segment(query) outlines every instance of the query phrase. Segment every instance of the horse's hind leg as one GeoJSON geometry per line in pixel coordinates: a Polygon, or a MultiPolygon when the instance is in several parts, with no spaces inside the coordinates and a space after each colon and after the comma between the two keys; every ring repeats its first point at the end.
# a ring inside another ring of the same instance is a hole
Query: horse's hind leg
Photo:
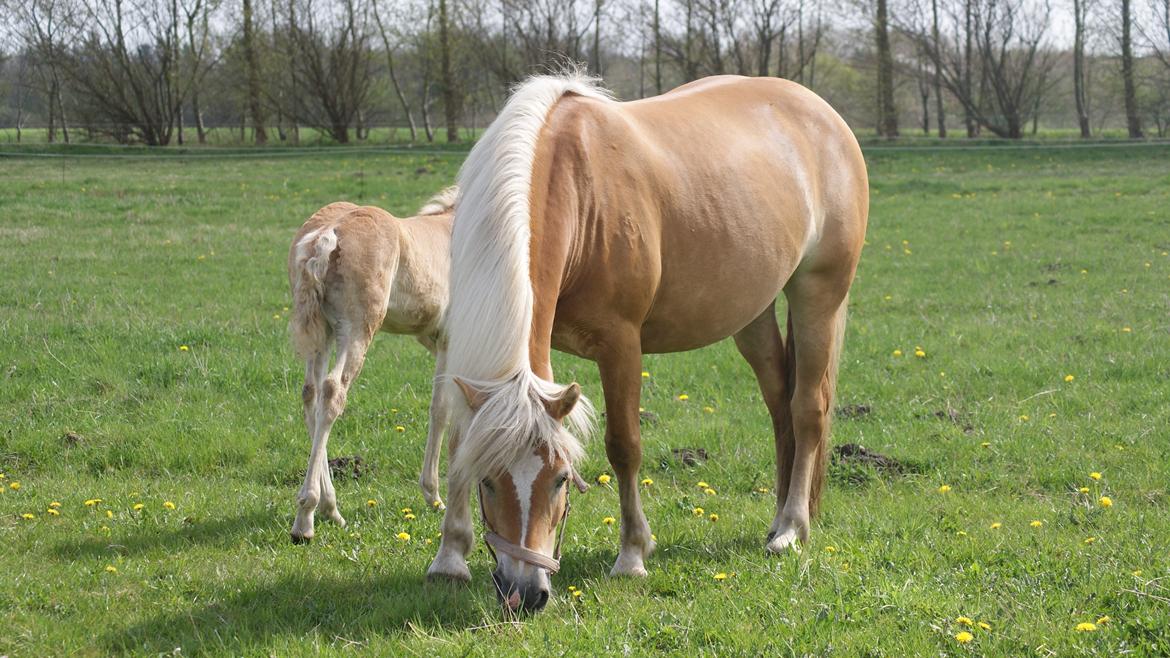
{"type": "Polygon", "coordinates": [[[313,413],[306,412],[306,421],[310,429],[312,444],[305,480],[297,498],[297,513],[291,533],[294,543],[301,543],[312,539],[314,532],[314,513],[318,510],[343,527],[346,522],[337,509],[336,496],[328,464],[327,445],[332,426],[345,408],[348,389],[360,372],[371,337],[363,333],[355,338],[339,333],[337,337],[337,357],[332,369],[325,376],[324,371],[328,353],[311,363],[308,369],[316,384],[311,390],[307,381],[305,392],[307,410],[311,391],[313,399],[313,413]]]}
{"type": "MultiPolygon", "coordinates": [[[[788,340],[794,342],[795,364],[787,363],[785,367],[795,369],[789,379],[795,383],[791,391],[790,412],[794,437],[791,468],[787,478],[781,477],[777,485],[787,484],[786,491],[778,492],[777,513],[772,525],[767,547],[770,552],[781,552],[801,541],[808,541],[811,515],[816,512],[825,474],[828,435],[836,380],[837,362],[842,345],[845,321],[848,278],[814,272],[794,277],[785,290],[789,305],[791,331],[788,340]]],[[[778,454],[778,463],[786,461],[778,454]]]]}
{"type": "Polygon", "coordinates": [[[736,346],[755,374],[766,406],[771,417],[775,436],[778,508],[783,506],[790,474],[794,448],[794,441],[790,403],[790,383],[791,365],[787,363],[787,357],[775,314],[774,301],[760,315],[734,336],[736,346]]]}

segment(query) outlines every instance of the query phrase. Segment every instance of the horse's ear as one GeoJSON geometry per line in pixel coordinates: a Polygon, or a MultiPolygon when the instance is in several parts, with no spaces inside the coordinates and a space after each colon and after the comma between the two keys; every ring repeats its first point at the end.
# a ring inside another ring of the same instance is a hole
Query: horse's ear
{"type": "Polygon", "coordinates": [[[468,405],[472,411],[476,411],[487,401],[487,395],[464,380],[456,376],[454,380],[462,392],[468,405]]]}
{"type": "Polygon", "coordinates": [[[558,397],[545,401],[544,404],[546,409],[551,416],[558,421],[562,420],[569,414],[580,399],[581,395],[581,387],[575,382],[567,386],[558,397]]]}

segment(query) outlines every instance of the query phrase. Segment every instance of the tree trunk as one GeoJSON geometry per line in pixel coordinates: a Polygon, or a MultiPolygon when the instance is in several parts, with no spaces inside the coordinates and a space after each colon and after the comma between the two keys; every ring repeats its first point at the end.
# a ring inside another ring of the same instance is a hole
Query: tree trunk
{"type": "Polygon", "coordinates": [[[1134,68],[1131,33],[1132,14],[1131,0],[1121,0],[1121,17],[1122,21],[1121,40],[1121,60],[1124,89],[1124,99],[1128,134],[1130,139],[1139,139],[1144,136],[1141,124],[1141,118],[1137,104],[1136,93],[1134,81],[1134,68]]]}
{"type": "Polygon", "coordinates": [[[934,70],[933,83],[936,102],[936,113],[939,138],[947,138],[945,115],[944,100],[942,92],[941,56],[941,47],[939,25],[938,0],[932,0],[932,38],[935,57],[933,62],[934,70]]]}
{"type": "Polygon", "coordinates": [[[1074,84],[1074,97],[1081,138],[1086,139],[1091,137],[1086,90],[1086,79],[1084,66],[1085,6],[1086,0],[1073,0],[1074,14],[1073,80],[1074,84]]]}
{"type": "Polygon", "coordinates": [[[207,144],[207,132],[203,116],[198,90],[196,88],[192,95],[192,108],[194,116],[197,133],[197,138],[198,144],[203,145],[207,144]]]}
{"type": "Polygon", "coordinates": [[[878,135],[891,139],[898,137],[897,112],[894,100],[893,77],[893,60],[889,36],[887,0],[877,0],[877,7],[875,25],[876,42],[878,57],[877,83],[878,101],[878,135]]]}
{"type": "MultiPolygon", "coordinates": [[[[974,29],[974,15],[973,0],[964,0],[965,28],[964,36],[965,40],[963,60],[963,90],[964,96],[974,102],[973,90],[972,69],[974,29]]],[[[964,102],[964,118],[968,138],[976,138],[979,134],[979,127],[968,104],[964,102]]]]}
{"type": "Polygon", "coordinates": [[[655,85],[656,93],[660,95],[662,92],[662,73],[661,69],[662,59],[662,47],[660,17],[660,0],[654,0],[654,22],[653,26],[654,36],[655,60],[654,64],[655,70],[655,85]]]}
{"type": "Polygon", "coordinates": [[[243,0],[243,43],[247,80],[249,113],[252,119],[255,145],[266,145],[267,139],[264,111],[261,102],[261,89],[259,65],[254,33],[252,0],[243,0]]]}
{"type": "Polygon", "coordinates": [[[456,87],[454,74],[452,70],[450,34],[448,11],[448,0],[439,0],[440,71],[447,138],[447,143],[455,143],[459,141],[458,126],[458,118],[460,113],[459,102],[459,95],[456,87]]]}

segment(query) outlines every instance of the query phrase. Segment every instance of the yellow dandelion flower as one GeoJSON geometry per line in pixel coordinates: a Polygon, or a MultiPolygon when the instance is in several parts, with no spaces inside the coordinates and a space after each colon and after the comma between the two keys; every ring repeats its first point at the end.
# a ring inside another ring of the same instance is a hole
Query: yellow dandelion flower
{"type": "Polygon", "coordinates": [[[1122,328],[1122,332],[1125,333],[1130,333],[1132,332],[1132,328],[1128,326],[1126,326],[1122,328]]]}
{"type": "Polygon", "coordinates": [[[21,483],[18,481],[14,481],[9,484],[10,489],[15,490],[20,490],[21,488],[21,483]]]}
{"type": "Polygon", "coordinates": [[[994,530],[999,529],[1003,526],[1001,522],[993,522],[989,527],[994,530]]]}
{"type": "Polygon", "coordinates": [[[49,507],[52,508],[57,509],[61,507],[62,507],[62,503],[55,501],[49,503],[49,507]]]}
{"type": "Polygon", "coordinates": [[[180,345],[178,350],[185,352],[189,351],[189,346],[185,345],[180,345]]]}
{"type": "Polygon", "coordinates": [[[716,522],[720,519],[719,518],[718,514],[713,513],[709,515],[709,520],[712,522],[716,522]]]}
{"type": "Polygon", "coordinates": [[[680,401],[685,401],[689,400],[689,395],[685,394],[679,394],[676,398],[680,401]]]}
{"type": "Polygon", "coordinates": [[[604,485],[609,483],[612,477],[608,474],[604,473],[597,477],[597,482],[604,485]]]}
{"type": "Polygon", "coordinates": [[[709,406],[704,406],[703,409],[704,413],[712,414],[716,411],[713,407],[709,406]]]}
{"type": "Polygon", "coordinates": [[[916,348],[914,355],[919,358],[923,358],[926,356],[926,352],[920,348],[916,348]]]}
{"type": "Polygon", "coordinates": [[[567,588],[569,592],[575,591],[578,589],[577,587],[573,585],[569,585],[567,588]]]}
{"type": "Polygon", "coordinates": [[[992,629],[991,625],[985,621],[981,621],[977,624],[980,629],[987,631],[991,631],[992,629]]]}
{"type": "Polygon", "coordinates": [[[964,531],[961,530],[956,532],[956,536],[960,537],[964,537],[968,536],[968,532],[964,531]]]}
{"type": "Polygon", "coordinates": [[[118,571],[116,567],[112,565],[107,565],[104,570],[109,573],[117,573],[117,570],[118,571]]]}
{"type": "Polygon", "coordinates": [[[1030,524],[1031,527],[1035,528],[1039,528],[1043,526],[1043,521],[1039,520],[1033,520],[1030,524]]]}
{"type": "Polygon", "coordinates": [[[400,513],[403,514],[408,514],[413,513],[413,509],[409,507],[405,507],[401,509],[400,508],[400,513]]]}
{"type": "Polygon", "coordinates": [[[416,515],[412,513],[409,513],[404,515],[404,520],[411,521],[416,519],[416,515]]]}
{"type": "Polygon", "coordinates": [[[1084,539],[1083,542],[1086,545],[1094,543],[1096,541],[1096,537],[1091,536],[1084,539]]]}
{"type": "Polygon", "coordinates": [[[963,631],[958,633],[954,636],[955,640],[962,644],[970,643],[975,638],[971,633],[966,631],[963,631]]]}
{"type": "Polygon", "coordinates": [[[573,598],[579,598],[583,595],[583,591],[578,589],[572,591],[572,594],[573,598]]]}
{"type": "Polygon", "coordinates": [[[899,349],[895,349],[892,353],[892,356],[896,357],[900,357],[903,356],[903,352],[899,349]]]}
{"type": "Polygon", "coordinates": [[[991,443],[985,441],[980,444],[982,448],[989,448],[991,445],[991,443]]]}
{"type": "Polygon", "coordinates": [[[106,514],[107,518],[112,519],[114,516],[113,512],[114,511],[106,509],[106,514]]]}
{"type": "Polygon", "coordinates": [[[36,517],[35,514],[29,513],[23,513],[22,515],[21,513],[21,518],[25,520],[35,520],[36,517]]]}
{"type": "Polygon", "coordinates": [[[651,378],[650,377],[650,373],[647,371],[642,371],[641,373],[641,377],[645,379],[651,378]]]}
{"type": "Polygon", "coordinates": [[[1082,486],[1078,489],[1079,493],[1084,494],[1088,494],[1091,490],[1087,487],[1082,486]]]}
{"type": "Polygon", "coordinates": [[[436,500],[432,503],[432,507],[436,509],[441,509],[442,505],[441,501],[437,500],[436,500]]]}
{"type": "Polygon", "coordinates": [[[1019,415],[1019,420],[1023,422],[1027,422],[1029,420],[1029,416],[1027,415],[1019,415]]]}
{"type": "Polygon", "coordinates": [[[938,493],[943,494],[947,493],[951,491],[951,486],[945,484],[938,487],[938,493]]]}
{"type": "Polygon", "coordinates": [[[404,433],[406,430],[405,426],[400,425],[396,425],[395,427],[395,431],[400,433],[404,433]]]}
{"type": "Polygon", "coordinates": [[[765,494],[770,493],[770,489],[766,487],[756,487],[756,492],[763,494],[765,494]]]}
{"type": "Polygon", "coordinates": [[[50,507],[45,511],[50,515],[55,516],[59,516],[60,512],[55,508],[50,507]]]}
{"type": "Polygon", "coordinates": [[[143,510],[145,506],[143,503],[139,502],[139,503],[134,504],[132,508],[135,511],[139,511],[143,510]]]}
{"type": "Polygon", "coordinates": [[[377,505],[377,501],[373,499],[368,499],[366,502],[367,506],[372,508],[376,506],[377,505]]]}
{"type": "Polygon", "coordinates": [[[973,620],[965,616],[961,616],[956,619],[956,623],[970,627],[974,624],[973,620]]]}
{"type": "Polygon", "coordinates": [[[650,478],[646,478],[641,481],[641,485],[644,486],[650,486],[654,484],[654,481],[650,478]]]}
{"type": "Polygon", "coordinates": [[[1113,506],[1113,502],[1111,498],[1107,496],[1102,496],[1098,501],[1101,506],[1105,508],[1109,508],[1113,506]]]}
{"type": "Polygon", "coordinates": [[[701,489],[705,489],[710,488],[710,486],[707,482],[703,481],[701,481],[697,483],[697,487],[701,489]]]}
{"type": "Polygon", "coordinates": [[[1076,625],[1075,630],[1078,632],[1094,632],[1098,629],[1095,623],[1089,622],[1083,622],[1076,625]]]}
{"type": "Polygon", "coordinates": [[[710,496],[711,495],[716,495],[717,491],[712,488],[706,488],[704,491],[705,494],[710,496]]]}
{"type": "Polygon", "coordinates": [[[602,519],[602,524],[609,526],[613,525],[617,521],[613,516],[608,516],[602,519]]]}
{"type": "Polygon", "coordinates": [[[1099,472],[1091,472],[1089,475],[1090,478],[1094,480],[1101,480],[1103,475],[1099,472]]]}
{"type": "Polygon", "coordinates": [[[838,549],[834,546],[830,545],[824,548],[824,551],[831,554],[836,552],[837,550],[838,549]]]}
{"type": "Polygon", "coordinates": [[[100,503],[102,499],[87,499],[83,504],[88,507],[93,507],[100,503]]]}
{"type": "Polygon", "coordinates": [[[1071,382],[1075,380],[1075,376],[1071,374],[1066,374],[1063,380],[1067,383],[1071,382]]]}
{"type": "Polygon", "coordinates": [[[1140,570],[1134,570],[1131,574],[1135,577],[1141,577],[1143,573],[1143,571],[1139,569],[1140,570]]]}
{"type": "Polygon", "coordinates": [[[169,501],[164,501],[163,506],[166,509],[171,510],[175,510],[176,506],[174,502],[167,500],[169,501]]]}
{"type": "Polygon", "coordinates": [[[703,516],[705,512],[704,512],[703,508],[699,507],[695,507],[692,511],[693,515],[697,517],[702,516],[703,516]]]}
{"type": "Polygon", "coordinates": [[[1096,624],[1099,625],[1103,625],[1107,624],[1111,621],[1110,617],[1106,615],[1101,617],[1097,619],[1096,624]]]}
{"type": "Polygon", "coordinates": [[[713,578],[718,581],[722,581],[727,579],[728,575],[727,574],[723,572],[719,572],[719,573],[714,574],[713,578]]]}
{"type": "Polygon", "coordinates": [[[405,532],[399,532],[396,536],[398,540],[402,542],[406,542],[410,541],[411,537],[409,533],[405,532]]]}

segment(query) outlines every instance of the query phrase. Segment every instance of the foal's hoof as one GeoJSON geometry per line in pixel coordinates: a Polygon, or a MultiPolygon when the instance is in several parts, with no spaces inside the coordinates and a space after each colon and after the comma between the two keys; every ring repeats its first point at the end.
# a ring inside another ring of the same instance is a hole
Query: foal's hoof
{"type": "Polygon", "coordinates": [[[295,545],[305,545],[311,543],[313,536],[311,535],[306,536],[295,533],[290,533],[292,543],[295,545]]]}

